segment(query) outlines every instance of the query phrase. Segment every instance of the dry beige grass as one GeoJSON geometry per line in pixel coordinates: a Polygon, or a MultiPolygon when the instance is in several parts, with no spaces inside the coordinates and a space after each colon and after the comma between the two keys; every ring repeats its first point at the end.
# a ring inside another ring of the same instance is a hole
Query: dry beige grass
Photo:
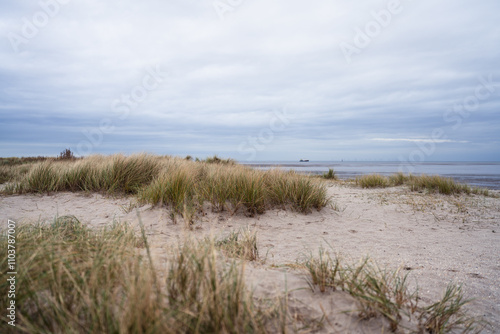
{"type": "Polygon", "coordinates": [[[273,207],[279,206],[307,213],[314,209],[322,209],[328,202],[325,186],[318,181],[293,173],[286,173],[279,171],[257,171],[232,163],[196,162],[183,159],[142,154],[127,156],[122,155],[104,156],[95,155],[84,159],[64,161],[54,160],[44,161],[29,166],[29,171],[23,176],[5,176],[12,182],[4,189],[4,193],[50,193],[60,191],[73,191],[104,192],[110,194],[136,194],[141,202],[169,206],[178,214],[189,217],[207,201],[211,203],[214,211],[228,210],[234,213],[242,208],[250,215],[260,214],[273,207]]]}
{"type": "Polygon", "coordinates": [[[394,186],[406,185],[413,191],[421,191],[425,190],[430,193],[438,193],[448,195],[459,194],[463,193],[468,194],[477,194],[495,197],[497,194],[491,193],[488,189],[472,188],[465,184],[456,183],[453,179],[435,175],[422,175],[418,176],[412,175],[405,175],[402,173],[397,173],[388,177],[378,174],[371,174],[360,176],[355,179],[355,184],[360,186],[363,188],[384,188],[394,186]]]}
{"type": "MultiPolygon", "coordinates": [[[[235,261],[229,261],[218,254],[213,240],[208,239],[202,242],[186,241],[174,251],[165,268],[154,268],[148,241],[142,228],[142,237],[137,237],[129,226],[124,224],[114,224],[102,230],[92,230],[84,226],[75,216],[64,216],[56,219],[50,224],[27,224],[17,228],[16,247],[23,250],[18,253],[16,283],[16,328],[4,321],[0,322],[0,332],[5,333],[265,333],[272,328],[283,328],[287,317],[279,314],[278,305],[266,304],[253,298],[251,290],[246,287],[242,267],[235,261]],[[160,282],[160,277],[166,277],[164,283],[160,282]]],[[[1,305],[7,305],[6,283],[2,283],[0,301],[1,305]]],[[[8,241],[4,236],[0,238],[0,245],[6,250],[8,241]]],[[[7,268],[7,257],[1,257],[0,262],[1,267],[7,268]]]]}

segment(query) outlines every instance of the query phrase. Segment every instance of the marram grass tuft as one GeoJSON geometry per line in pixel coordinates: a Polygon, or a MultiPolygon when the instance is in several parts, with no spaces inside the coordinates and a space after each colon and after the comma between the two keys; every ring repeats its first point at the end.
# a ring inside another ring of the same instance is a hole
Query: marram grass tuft
{"type": "Polygon", "coordinates": [[[128,156],[118,155],[107,156],[95,155],[84,159],[64,160],[49,160],[31,164],[23,175],[2,170],[1,177],[11,182],[3,191],[7,193],[49,193],[57,191],[75,191],[98,192],[109,194],[136,195],[141,202],[167,206],[173,209],[174,213],[192,217],[195,211],[202,208],[205,202],[210,203],[214,211],[229,211],[233,214],[241,210],[250,215],[262,214],[269,209],[277,207],[287,208],[306,213],[314,209],[320,210],[329,203],[325,186],[320,180],[314,180],[306,176],[276,170],[266,171],[259,171],[217,158],[197,162],[184,159],[140,154],[128,156]]]}

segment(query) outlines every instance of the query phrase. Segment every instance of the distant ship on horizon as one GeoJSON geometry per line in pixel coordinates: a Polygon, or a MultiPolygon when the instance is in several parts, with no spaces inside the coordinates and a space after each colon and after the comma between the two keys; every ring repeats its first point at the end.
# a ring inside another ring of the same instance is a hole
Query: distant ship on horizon
{"type": "Polygon", "coordinates": [[[309,162],[309,159],[300,159],[300,162],[309,162]]]}

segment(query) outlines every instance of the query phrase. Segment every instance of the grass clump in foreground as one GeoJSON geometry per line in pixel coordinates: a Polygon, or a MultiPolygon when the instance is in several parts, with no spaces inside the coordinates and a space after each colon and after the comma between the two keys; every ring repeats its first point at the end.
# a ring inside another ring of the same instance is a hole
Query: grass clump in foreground
{"type": "Polygon", "coordinates": [[[179,248],[173,261],[169,264],[166,285],[166,291],[168,304],[173,313],[173,325],[178,329],[173,332],[186,333],[242,333],[265,332],[265,312],[256,305],[251,294],[245,286],[242,269],[234,262],[225,265],[214,250],[212,241],[198,244],[187,243],[179,248]]]}
{"type": "Polygon", "coordinates": [[[295,173],[276,171],[258,171],[215,157],[203,162],[196,162],[179,158],[165,157],[143,154],[128,156],[119,155],[107,156],[97,155],[82,159],[53,160],[32,164],[24,174],[15,177],[0,170],[0,178],[9,178],[10,183],[4,188],[3,193],[49,193],[59,191],[80,191],[101,192],[109,194],[135,194],[141,202],[169,206],[177,214],[181,214],[191,222],[196,211],[202,209],[205,202],[211,203],[213,211],[229,211],[233,214],[241,209],[252,215],[264,213],[267,209],[276,207],[289,208],[306,214],[313,209],[320,209],[327,205],[329,201],[327,197],[325,185],[318,181],[295,173]]]}
{"type": "MultiPolygon", "coordinates": [[[[158,325],[159,317],[157,311],[159,304],[155,296],[152,272],[148,265],[136,252],[136,247],[143,245],[126,225],[116,225],[98,232],[91,231],[80,223],[75,217],[66,216],[55,219],[52,224],[36,224],[17,227],[16,248],[23,251],[17,252],[17,279],[16,284],[19,288],[16,292],[16,332],[36,333],[45,332],[55,333],[70,332],[76,333],[83,332],[98,333],[138,331],[149,323],[153,326],[158,325]]],[[[2,305],[7,305],[6,282],[0,286],[3,293],[0,298],[2,305]]],[[[11,332],[14,328],[1,321],[0,330],[3,334],[11,332]]],[[[7,237],[1,236],[1,247],[7,249],[7,237]]],[[[2,257],[1,265],[7,268],[7,259],[2,257]]]]}
{"type": "Polygon", "coordinates": [[[308,281],[313,291],[317,286],[321,292],[339,289],[349,293],[357,301],[358,307],[357,311],[360,319],[368,319],[380,315],[386,318],[392,331],[396,331],[401,325],[405,316],[404,327],[418,333],[447,333],[457,329],[463,333],[479,333],[484,327],[484,323],[467,315],[463,308],[470,300],[465,300],[460,286],[449,285],[442,299],[437,302],[425,307],[420,307],[418,303],[420,299],[417,290],[410,292],[407,281],[408,274],[404,275],[399,271],[389,271],[380,268],[368,259],[363,260],[360,264],[352,266],[342,264],[339,258],[332,259],[330,255],[321,248],[318,257],[310,256],[305,265],[308,271],[308,281]],[[416,323],[410,323],[414,319],[416,323]]]}
{"type": "MultiPolygon", "coordinates": [[[[169,259],[162,274],[154,268],[145,235],[141,238],[136,237],[131,228],[124,224],[115,224],[108,228],[96,231],[88,229],[72,216],[56,218],[52,224],[36,224],[17,227],[16,247],[23,250],[17,254],[17,278],[16,285],[20,287],[16,292],[16,327],[9,326],[6,321],[0,322],[0,333],[22,332],[29,333],[264,333],[273,328],[283,328],[282,316],[276,312],[276,308],[258,302],[247,288],[243,276],[243,268],[233,261],[227,261],[219,256],[213,241],[197,243],[185,242],[169,259]]],[[[0,284],[0,304],[7,305],[8,281],[0,284]]],[[[0,239],[0,247],[7,249],[8,241],[4,234],[0,239]]],[[[0,265],[7,268],[7,257],[1,257],[0,265]]]]}

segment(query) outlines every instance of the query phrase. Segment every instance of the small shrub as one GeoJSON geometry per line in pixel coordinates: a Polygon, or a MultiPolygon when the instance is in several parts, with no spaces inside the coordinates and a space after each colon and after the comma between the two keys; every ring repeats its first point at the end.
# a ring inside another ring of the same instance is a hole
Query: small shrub
{"type": "Polygon", "coordinates": [[[75,159],[75,157],[72,151],[69,148],[64,150],[60,153],[59,158],[61,160],[68,160],[75,159]]]}

